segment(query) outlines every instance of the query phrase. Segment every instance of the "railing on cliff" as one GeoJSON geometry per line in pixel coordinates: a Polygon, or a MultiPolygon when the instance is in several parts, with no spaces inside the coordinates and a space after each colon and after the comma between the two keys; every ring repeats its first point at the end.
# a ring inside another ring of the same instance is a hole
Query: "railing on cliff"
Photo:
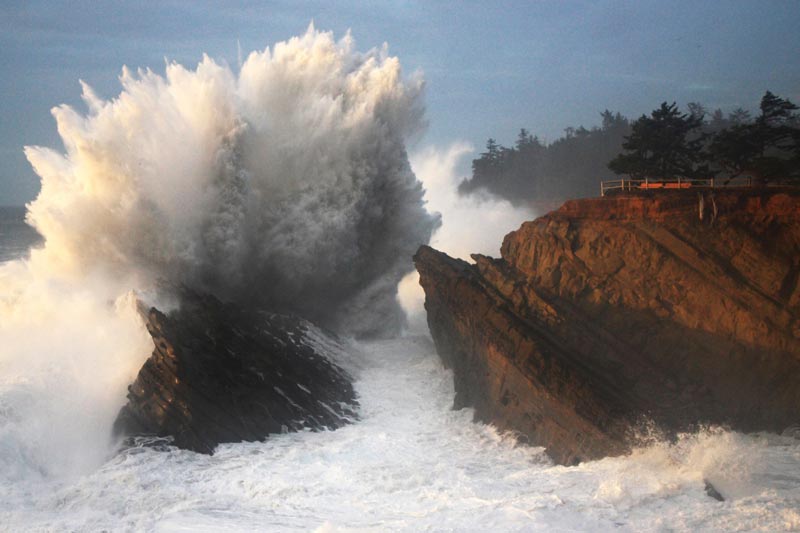
{"type": "Polygon", "coordinates": [[[666,179],[635,179],[625,178],[617,180],[611,180],[601,181],[601,197],[612,191],[636,191],[666,189],[668,190],[698,188],[711,188],[750,187],[754,184],[751,177],[741,177],[728,180],[715,180],[715,178],[701,179],[688,179],[684,178],[666,179]]]}

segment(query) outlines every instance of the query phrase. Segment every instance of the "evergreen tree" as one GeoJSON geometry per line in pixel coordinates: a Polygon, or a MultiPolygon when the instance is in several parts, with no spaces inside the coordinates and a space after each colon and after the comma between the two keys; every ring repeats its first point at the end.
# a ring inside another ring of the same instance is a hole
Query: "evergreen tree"
{"type": "Polygon", "coordinates": [[[761,99],[759,116],[752,122],[733,121],[733,125],[718,133],[711,144],[710,151],[714,161],[729,179],[741,175],[749,175],[762,184],[783,179],[800,180],[800,129],[796,105],[767,91],[761,99]]]}
{"type": "Polygon", "coordinates": [[[687,108],[690,116],[698,118],[702,122],[707,113],[706,108],[701,104],[697,102],[691,102],[687,104],[687,108]]]}
{"type": "Polygon", "coordinates": [[[606,165],[607,161],[620,151],[624,137],[631,132],[628,118],[605,109],[601,114],[602,126],[589,129],[582,127],[565,129],[565,135],[548,145],[524,128],[520,130],[513,148],[506,148],[497,144],[494,139],[490,139],[485,150],[472,164],[472,176],[462,181],[458,189],[461,194],[469,193],[479,188],[508,200],[517,205],[534,200],[547,200],[596,195],[598,180],[609,179],[612,175],[606,165]]]}
{"type": "Polygon", "coordinates": [[[751,116],[750,112],[740,107],[739,107],[729,114],[728,119],[732,124],[748,124],[751,120],[751,116]]]}
{"type": "Polygon", "coordinates": [[[500,152],[501,148],[493,138],[488,138],[486,146],[486,152],[481,154],[482,158],[486,159],[492,162],[498,162],[500,158],[500,152]]]}
{"type": "Polygon", "coordinates": [[[601,113],[602,122],[600,128],[604,131],[616,131],[625,130],[626,135],[630,125],[628,119],[618,112],[614,113],[607,109],[601,113]]]}
{"type": "Polygon", "coordinates": [[[521,128],[516,142],[516,150],[523,151],[530,145],[534,142],[534,139],[526,128],[521,128]]]}
{"type": "Polygon", "coordinates": [[[627,174],[636,178],[666,179],[679,177],[688,178],[704,176],[708,172],[703,149],[704,136],[699,132],[702,122],[702,116],[682,114],[675,103],[669,104],[665,102],[648,117],[644,115],[633,123],[631,134],[626,137],[623,147],[627,153],[620,154],[609,163],[608,167],[617,174],[627,174]]]}
{"type": "Polygon", "coordinates": [[[486,151],[482,153],[479,159],[473,160],[472,164],[473,174],[482,176],[483,179],[490,177],[493,173],[499,159],[499,146],[493,138],[488,138],[486,146],[486,151]]]}
{"type": "Polygon", "coordinates": [[[729,118],[726,118],[722,110],[718,108],[712,112],[710,120],[707,126],[707,131],[710,131],[712,133],[718,132],[729,127],[731,122],[729,118]]]}

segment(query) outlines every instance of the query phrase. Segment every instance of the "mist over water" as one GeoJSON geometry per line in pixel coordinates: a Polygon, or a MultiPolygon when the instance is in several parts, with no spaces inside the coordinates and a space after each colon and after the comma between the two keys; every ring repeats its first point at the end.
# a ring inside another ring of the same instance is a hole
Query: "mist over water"
{"type": "MultiPolygon", "coordinates": [[[[412,154],[410,158],[412,167],[417,177],[424,184],[426,205],[429,210],[441,215],[442,223],[433,234],[429,245],[454,257],[471,262],[470,254],[476,253],[498,257],[503,238],[508,233],[516,229],[525,221],[535,218],[536,214],[530,208],[513,206],[510,202],[487,195],[459,195],[457,187],[463,178],[457,171],[460,162],[475,150],[466,142],[455,142],[445,147],[426,147],[412,154]]],[[[419,274],[413,270],[402,279],[398,288],[398,298],[408,318],[408,330],[414,333],[427,335],[428,331],[424,306],[424,293],[419,284],[419,274]]]]}

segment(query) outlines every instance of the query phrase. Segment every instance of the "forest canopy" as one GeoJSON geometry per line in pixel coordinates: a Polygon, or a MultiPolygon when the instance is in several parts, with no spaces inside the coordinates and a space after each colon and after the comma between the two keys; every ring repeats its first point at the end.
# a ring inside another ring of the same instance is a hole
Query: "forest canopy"
{"type": "Polygon", "coordinates": [[[718,178],[723,182],[741,176],[750,176],[758,183],[800,183],[800,116],[796,105],[767,91],[761,100],[756,117],[741,107],[725,115],[720,108],[710,113],[699,103],[689,103],[684,113],[674,104],[663,103],[649,115],[643,115],[635,121],[608,110],[601,113],[601,126],[590,128],[566,128],[564,136],[548,144],[522,128],[514,145],[508,149],[490,138],[483,153],[472,162],[472,176],[460,183],[459,192],[463,194],[484,190],[519,204],[534,201],[596,196],[600,181],[612,179],[615,174],[639,178],[665,179],[674,178],[718,178]]]}

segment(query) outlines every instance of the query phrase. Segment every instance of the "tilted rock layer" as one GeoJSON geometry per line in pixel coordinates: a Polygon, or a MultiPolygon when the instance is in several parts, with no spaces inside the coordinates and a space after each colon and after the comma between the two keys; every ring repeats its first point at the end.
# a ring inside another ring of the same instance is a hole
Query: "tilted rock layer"
{"type": "Polygon", "coordinates": [[[474,406],[476,418],[516,432],[531,443],[544,446],[555,461],[565,464],[626,452],[642,425],[654,425],[668,434],[706,424],[720,424],[744,431],[779,431],[800,421],[800,193],[787,190],[739,190],[703,192],[676,191],[569,201],[558,210],[524,225],[504,238],[500,259],[474,255],[474,266],[423,246],[414,258],[425,293],[429,327],[442,360],[455,371],[456,407],[474,406]]]}
{"type": "Polygon", "coordinates": [[[337,428],[355,417],[356,400],[350,376],[321,352],[309,338],[309,324],[298,318],[245,309],[221,302],[212,296],[183,290],[180,310],[165,314],[152,307],[146,315],[146,326],[154,341],[154,350],[129,388],[128,403],[122,409],[115,423],[115,433],[127,435],[155,435],[173,438],[178,447],[211,454],[218,443],[261,440],[271,434],[304,429],[337,428]]]}

